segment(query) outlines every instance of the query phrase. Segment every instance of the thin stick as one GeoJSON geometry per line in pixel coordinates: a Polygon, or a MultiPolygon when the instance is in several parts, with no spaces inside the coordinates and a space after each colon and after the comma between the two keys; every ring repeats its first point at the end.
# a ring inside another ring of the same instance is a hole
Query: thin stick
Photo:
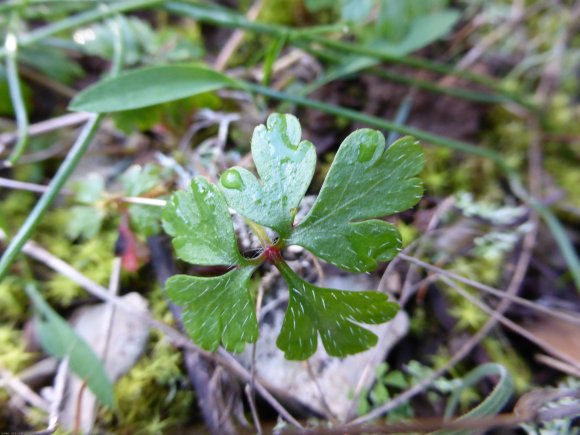
{"type": "MultiPolygon", "coordinates": [[[[241,43],[243,39],[245,31],[237,28],[232,34],[223,47],[218,56],[214,64],[215,71],[223,71],[231,57],[241,43]]],[[[249,21],[254,21],[259,14],[264,4],[264,0],[257,0],[250,8],[246,15],[246,19],[249,21]]]]}
{"type": "MultiPolygon", "coordinates": [[[[493,315],[480,330],[467,341],[463,345],[451,358],[444,366],[440,368],[411,388],[400,394],[388,402],[365,415],[355,419],[350,422],[352,424],[360,424],[371,421],[392,410],[400,406],[415,396],[422,392],[438,378],[444,374],[467,356],[492,329],[496,325],[498,317],[504,313],[509,306],[511,301],[506,298],[500,302],[493,315]]],[[[517,292],[525,275],[531,256],[537,233],[537,221],[533,226],[533,230],[526,234],[523,244],[522,253],[519,258],[511,281],[506,291],[506,294],[513,295],[517,292]]]]}
{"type": "Polygon", "coordinates": [[[119,200],[126,203],[135,204],[146,205],[158,207],[164,207],[167,201],[159,199],[142,197],[120,197],[119,200]]]}
{"type": "Polygon", "coordinates": [[[580,370],[558,359],[543,354],[539,354],[535,356],[536,360],[552,368],[575,377],[580,378],[580,370]]]}
{"type": "Polygon", "coordinates": [[[524,328],[494,311],[478,299],[473,296],[449,279],[442,275],[440,279],[483,311],[492,316],[496,317],[498,321],[522,336],[574,367],[578,370],[580,370],[580,364],[567,354],[556,348],[546,341],[532,334],[524,328]]]}
{"type": "Polygon", "coordinates": [[[58,424],[60,411],[60,407],[64,398],[69,362],[69,358],[65,357],[58,366],[57,372],[54,381],[54,396],[50,406],[50,410],[47,431],[55,431],[58,424]]]}
{"type": "MultiPolygon", "coordinates": [[[[51,188],[49,186],[33,183],[19,181],[0,177],[0,187],[18,190],[23,190],[38,193],[45,193],[51,188]]],[[[142,197],[119,197],[118,200],[122,202],[133,204],[146,205],[158,207],[164,207],[168,201],[154,198],[142,197]]],[[[68,195],[72,193],[72,192],[66,189],[61,189],[59,194],[68,195]]]]}
{"type": "Polygon", "coordinates": [[[397,256],[410,263],[414,264],[443,276],[462,283],[474,288],[504,299],[511,301],[534,310],[565,321],[576,324],[580,324],[580,318],[576,315],[570,314],[557,310],[551,309],[517,296],[509,294],[506,292],[478,282],[462,276],[450,271],[443,269],[402,253],[397,256]]]}
{"type": "MultiPolygon", "coordinates": [[[[6,166],[11,166],[15,164],[25,151],[28,145],[29,139],[28,131],[29,123],[27,111],[25,105],[20,82],[17,63],[18,44],[18,40],[15,34],[10,30],[6,36],[5,42],[6,58],[6,74],[9,87],[11,101],[13,106],[16,118],[18,130],[18,140],[14,148],[7,161],[2,163],[6,166]]],[[[13,27],[16,16],[14,13],[11,19],[11,27],[13,27]]]]}
{"type": "Polygon", "coordinates": [[[0,366],[0,387],[4,387],[12,391],[22,398],[26,402],[41,410],[49,412],[50,408],[46,401],[35,392],[27,385],[3,367],[0,366]]]}
{"type": "Polygon", "coordinates": [[[312,364],[311,366],[309,359],[304,362],[309,376],[314,385],[326,417],[329,420],[334,424],[338,424],[339,421],[332,411],[329,405],[317,379],[312,369],[312,364]]]}
{"type": "Polygon", "coordinates": [[[255,396],[253,388],[251,384],[247,384],[244,389],[246,395],[248,399],[248,404],[249,402],[252,418],[255,425],[256,431],[259,435],[263,435],[263,432],[256,406],[255,401],[255,396]]]}
{"type": "MultiPolygon", "coordinates": [[[[30,125],[28,131],[29,136],[33,137],[48,133],[59,129],[76,125],[87,122],[91,115],[91,113],[81,112],[79,113],[72,113],[53,118],[30,125]]],[[[19,140],[19,131],[4,133],[0,134],[0,146],[8,145],[19,140]]]]}
{"type": "MultiPolygon", "coordinates": [[[[47,186],[34,183],[24,182],[0,177],[0,187],[2,187],[17,190],[21,190],[38,193],[44,193],[50,188],[47,186]]],[[[60,191],[61,194],[69,193],[71,192],[63,190],[60,191]]]]}
{"type": "MultiPolygon", "coordinates": [[[[256,357],[257,343],[253,343],[252,345],[251,376],[251,381],[245,388],[245,392],[247,396],[251,410],[252,417],[258,434],[262,435],[262,429],[255,401],[256,364],[256,357]]],[[[260,311],[263,303],[264,287],[262,283],[258,286],[258,291],[256,303],[256,318],[260,319],[260,311]]]]}

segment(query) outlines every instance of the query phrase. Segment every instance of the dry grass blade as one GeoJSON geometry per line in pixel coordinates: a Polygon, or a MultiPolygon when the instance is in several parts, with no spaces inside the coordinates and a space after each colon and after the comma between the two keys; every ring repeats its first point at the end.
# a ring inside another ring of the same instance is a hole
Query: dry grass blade
{"type": "MultiPolygon", "coordinates": [[[[352,424],[360,424],[369,422],[394,409],[400,406],[415,396],[423,392],[431,383],[444,374],[467,356],[475,347],[496,325],[499,317],[506,311],[512,301],[506,298],[501,301],[492,316],[480,330],[468,340],[463,345],[451,358],[445,365],[417,384],[404,392],[395,397],[384,405],[380,406],[363,416],[357,418],[351,421],[352,424]]],[[[507,288],[506,294],[514,296],[517,292],[525,275],[531,256],[537,233],[537,218],[534,218],[534,223],[533,228],[524,238],[522,253],[519,258],[512,279],[507,288]]]]}
{"type": "Polygon", "coordinates": [[[425,269],[452,280],[460,282],[474,288],[493,295],[527,307],[534,310],[565,321],[576,324],[580,324],[580,318],[576,315],[553,309],[541,305],[528,300],[508,293],[484,284],[478,282],[430,264],[402,253],[398,256],[404,260],[419,266],[425,269]]]}
{"type": "Polygon", "coordinates": [[[532,334],[524,328],[520,326],[496,312],[483,303],[478,299],[474,297],[452,281],[445,277],[441,277],[441,280],[475,305],[477,306],[491,316],[495,317],[498,321],[522,336],[531,341],[562,360],[576,368],[578,370],[580,370],[580,364],[569,356],[542,339],[532,334]]]}

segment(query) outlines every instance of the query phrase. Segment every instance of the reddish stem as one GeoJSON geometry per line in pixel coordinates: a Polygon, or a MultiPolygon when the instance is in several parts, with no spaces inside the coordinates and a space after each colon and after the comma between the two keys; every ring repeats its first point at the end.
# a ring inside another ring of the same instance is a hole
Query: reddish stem
{"type": "Polygon", "coordinates": [[[262,255],[268,260],[275,264],[280,262],[282,259],[281,253],[279,248],[275,246],[271,245],[265,248],[262,255]]]}

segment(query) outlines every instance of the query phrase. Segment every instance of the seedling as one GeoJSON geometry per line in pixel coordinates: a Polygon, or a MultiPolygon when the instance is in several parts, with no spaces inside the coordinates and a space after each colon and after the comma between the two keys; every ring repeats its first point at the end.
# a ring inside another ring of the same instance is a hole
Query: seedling
{"type": "Polygon", "coordinates": [[[176,275],[168,280],[166,287],[169,298],[183,309],[183,323],[187,332],[200,347],[214,352],[221,343],[228,351],[238,352],[258,339],[258,322],[249,284],[251,276],[262,263],[270,262],[278,269],[289,288],[289,301],[277,344],[289,360],[305,360],[316,351],[319,335],[328,355],[343,357],[369,349],[377,343],[377,336],[359,324],[379,324],[392,320],[399,306],[377,291],[346,291],[317,287],[298,276],[284,260],[284,247],[298,244],[325,261],[349,272],[368,272],[377,268],[377,263],[391,260],[401,248],[401,236],[393,225],[378,218],[408,209],[418,202],[423,192],[422,182],[416,176],[421,172],[424,162],[423,153],[418,143],[410,137],[401,138],[385,150],[385,140],[380,132],[368,129],[357,130],[348,136],[341,145],[314,205],[302,221],[296,222],[296,213],[314,174],[317,154],[311,142],[301,140],[301,126],[293,115],[274,114],[254,131],[251,144],[252,155],[259,178],[246,169],[235,167],[224,172],[216,186],[202,177],[193,178],[190,190],[173,194],[163,212],[164,230],[173,237],[173,245],[179,258],[195,265],[222,265],[232,269],[223,275],[214,277],[176,275]],[[263,250],[256,258],[247,258],[239,251],[229,206],[247,220],[262,242],[263,250]],[[272,229],[278,236],[271,242],[263,227],[272,229]]]}

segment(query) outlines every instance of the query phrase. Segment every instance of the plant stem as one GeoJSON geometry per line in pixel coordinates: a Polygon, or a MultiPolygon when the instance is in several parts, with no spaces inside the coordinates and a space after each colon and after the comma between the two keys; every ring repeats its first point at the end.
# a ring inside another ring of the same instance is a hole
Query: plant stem
{"type": "Polygon", "coordinates": [[[250,228],[258,238],[263,248],[273,244],[264,228],[260,225],[244,217],[243,216],[244,221],[250,228]]]}
{"type": "Polygon", "coordinates": [[[0,260],[0,280],[5,277],[9,268],[24,245],[28,240],[44,215],[70,176],[88,147],[98,127],[103,115],[97,114],[93,114],[89,120],[54,177],[49,184],[48,189],[41,197],[14,238],[11,241],[0,260]]]}
{"type": "Polygon", "coordinates": [[[517,177],[515,170],[506,163],[500,153],[488,149],[452,139],[447,138],[418,129],[400,124],[353,110],[315,100],[309,98],[286,93],[278,91],[259,85],[247,82],[243,82],[243,86],[248,90],[274,99],[293,103],[298,105],[315,109],[354,121],[362,122],[366,124],[380,129],[394,131],[406,135],[410,135],[439,146],[475,155],[493,160],[507,175],[517,177]]]}
{"type": "Polygon", "coordinates": [[[10,166],[17,162],[26,150],[29,140],[28,128],[29,124],[28,116],[23,97],[18,73],[17,64],[18,41],[14,32],[15,24],[17,19],[16,14],[12,14],[10,29],[6,36],[4,47],[6,51],[6,71],[11,100],[17,123],[18,139],[8,159],[4,164],[10,166]]]}
{"type": "Polygon", "coordinates": [[[340,41],[319,35],[318,32],[308,32],[308,29],[296,29],[291,27],[265,23],[255,22],[248,20],[242,15],[226,8],[209,7],[204,5],[184,3],[177,1],[166,1],[163,6],[170,12],[185,15],[201,21],[224,27],[239,28],[258,33],[287,38],[289,43],[303,46],[304,42],[317,44],[340,51],[376,59],[384,62],[401,64],[442,74],[456,76],[488,87],[531,110],[537,110],[535,105],[520,95],[504,90],[495,78],[464,70],[460,70],[447,65],[407,55],[381,51],[359,44],[340,41]]]}
{"type": "MultiPolygon", "coordinates": [[[[40,198],[22,226],[9,244],[0,260],[0,282],[7,273],[14,260],[30,237],[42,218],[69,178],[89,146],[104,116],[100,114],[92,114],[60,167],[48,186],[47,190],[40,198]]],[[[113,46],[115,51],[110,72],[111,77],[117,75],[121,68],[124,49],[121,36],[119,20],[117,16],[110,24],[114,37],[113,46]]]]}

